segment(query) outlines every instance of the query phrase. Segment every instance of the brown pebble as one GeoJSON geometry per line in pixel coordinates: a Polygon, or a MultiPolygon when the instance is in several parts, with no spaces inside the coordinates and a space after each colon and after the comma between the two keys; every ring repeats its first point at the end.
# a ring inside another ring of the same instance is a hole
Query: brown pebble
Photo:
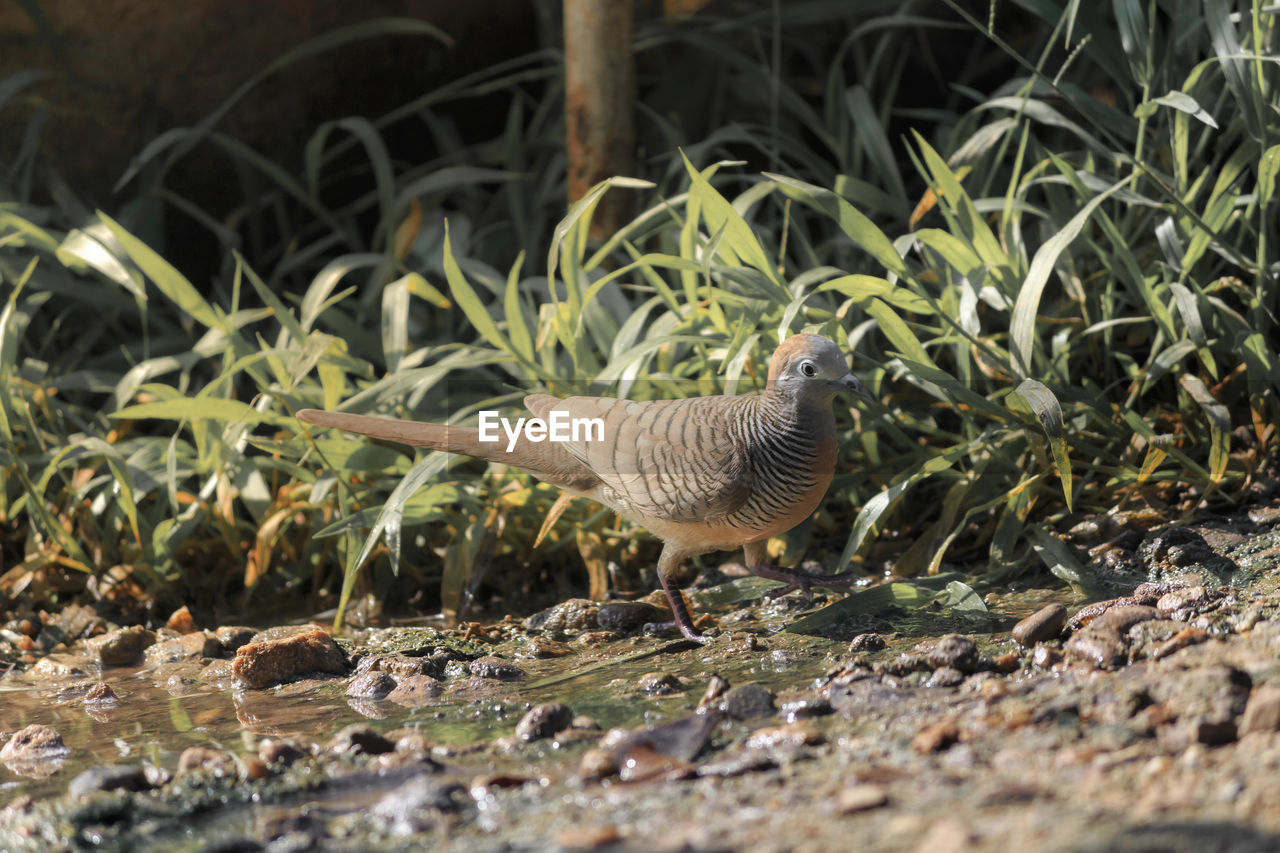
{"type": "Polygon", "coordinates": [[[1280,686],[1266,684],[1253,688],[1241,720],[1239,732],[1241,736],[1255,732],[1268,733],[1280,732],[1280,686]]]}
{"type": "Polygon", "coordinates": [[[86,693],[83,700],[86,705],[91,705],[114,704],[118,702],[118,697],[109,685],[104,682],[96,682],[86,693]]]}
{"type": "Polygon", "coordinates": [[[176,775],[183,776],[197,771],[206,772],[221,778],[233,778],[239,776],[239,766],[234,756],[224,751],[206,747],[192,746],[183,751],[179,758],[176,775]]]}
{"type": "Polygon", "coordinates": [[[1021,663],[1021,655],[1015,651],[1010,651],[994,657],[991,661],[996,672],[1003,674],[1009,674],[1016,671],[1019,667],[1021,663]]]}
{"type": "Polygon", "coordinates": [[[244,771],[243,775],[245,779],[251,781],[263,779],[270,775],[269,767],[262,759],[255,757],[249,757],[244,760],[244,771]]]}
{"type": "Polygon", "coordinates": [[[573,720],[573,711],[566,705],[558,701],[536,705],[525,714],[515,727],[515,735],[520,741],[528,742],[551,737],[569,727],[573,720]]]}
{"type": "Polygon", "coordinates": [[[672,695],[683,691],[684,686],[676,676],[670,673],[660,672],[650,672],[641,676],[637,682],[637,688],[649,695],[672,695]]]}
{"type": "Polygon", "coordinates": [[[813,745],[823,742],[822,736],[811,720],[803,720],[780,726],[767,727],[756,730],[747,737],[745,744],[749,749],[770,749],[780,747],[813,745]]]}
{"type": "Polygon", "coordinates": [[[1032,653],[1032,662],[1035,667],[1042,669],[1048,669],[1062,661],[1063,657],[1061,650],[1042,643],[1035,646],[1032,653]]]}
{"type": "Polygon", "coordinates": [[[837,798],[837,810],[842,814],[846,815],[882,807],[888,803],[888,796],[886,792],[881,786],[873,784],[857,784],[851,787],[842,789],[837,798]]]}
{"type": "Polygon", "coordinates": [[[708,681],[707,686],[697,708],[701,709],[714,706],[729,688],[730,684],[726,679],[717,674],[712,674],[708,681]]]}
{"type": "Polygon", "coordinates": [[[885,648],[886,643],[881,635],[874,633],[863,633],[855,636],[850,643],[848,650],[853,653],[860,652],[868,652],[881,650],[885,648]]]}
{"type": "Polygon", "coordinates": [[[260,759],[269,764],[280,764],[285,765],[290,764],[306,755],[304,751],[291,741],[271,738],[266,738],[259,743],[257,752],[260,759]]]}
{"type": "Polygon", "coordinates": [[[921,754],[927,754],[939,752],[948,748],[958,742],[960,738],[960,729],[954,720],[947,719],[931,724],[920,730],[912,740],[912,749],[921,754]]]}
{"type": "Polygon", "coordinates": [[[187,606],[183,605],[170,616],[166,623],[166,627],[180,634],[189,634],[198,630],[194,620],[187,606]]]}
{"type": "Polygon", "coordinates": [[[1202,610],[1210,601],[1210,596],[1207,589],[1203,586],[1192,586],[1171,591],[1161,596],[1156,603],[1157,609],[1163,614],[1171,618],[1185,620],[1202,610]]]}
{"type": "Polygon", "coordinates": [[[1012,630],[1012,638],[1025,648],[1033,647],[1038,643],[1058,637],[1067,621],[1067,608],[1061,604],[1053,603],[1045,606],[1018,622],[1012,630]]]}
{"type": "Polygon", "coordinates": [[[579,771],[582,776],[587,779],[599,779],[616,775],[620,768],[618,757],[614,751],[600,748],[591,748],[584,753],[580,762],[579,771]]]}
{"type": "Polygon", "coordinates": [[[1157,660],[1162,659],[1182,649],[1205,641],[1209,638],[1209,634],[1201,629],[1193,627],[1186,627],[1172,637],[1156,646],[1148,653],[1149,657],[1157,660]]]}
{"type": "Polygon", "coordinates": [[[596,827],[576,827],[562,831],[556,837],[554,843],[556,847],[571,850],[592,850],[607,846],[615,845],[623,840],[623,834],[614,824],[596,827]]]}
{"type": "Polygon", "coordinates": [[[972,638],[959,634],[948,634],[939,638],[928,652],[926,658],[929,665],[935,669],[950,668],[965,674],[971,674],[978,669],[979,656],[976,644],[972,638]]]}

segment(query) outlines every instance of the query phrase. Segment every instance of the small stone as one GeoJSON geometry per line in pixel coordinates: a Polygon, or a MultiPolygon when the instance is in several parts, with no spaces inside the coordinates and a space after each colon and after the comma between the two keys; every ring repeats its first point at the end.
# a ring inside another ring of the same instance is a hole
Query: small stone
{"type": "Polygon", "coordinates": [[[1264,684],[1253,689],[1250,695],[1239,726],[1239,734],[1243,736],[1254,732],[1269,733],[1280,732],[1280,686],[1264,684]]]}
{"type": "Polygon", "coordinates": [[[288,765],[303,757],[307,754],[292,741],[281,739],[265,738],[258,745],[257,753],[259,759],[270,765],[288,765]]]}
{"type": "Polygon", "coordinates": [[[0,750],[0,761],[13,762],[43,761],[48,759],[65,757],[69,752],[57,730],[46,725],[32,724],[14,733],[0,750]]]}
{"type": "Polygon", "coordinates": [[[428,675],[412,675],[401,679],[393,691],[386,696],[388,700],[407,707],[420,707],[431,703],[443,693],[443,686],[440,681],[428,675]]]}
{"type": "Polygon", "coordinates": [[[612,602],[599,606],[597,618],[600,629],[626,635],[637,632],[646,624],[668,622],[673,618],[669,610],[664,610],[642,601],[631,601],[629,602],[612,602]]]}
{"type": "Polygon", "coordinates": [[[592,717],[585,715],[578,715],[571,721],[570,728],[587,731],[597,731],[601,729],[600,724],[592,717]]]}
{"type": "Polygon", "coordinates": [[[240,647],[252,641],[256,631],[252,628],[244,626],[220,626],[214,632],[215,637],[221,645],[225,654],[235,655],[240,647]]]}
{"type": "Polygon", "coordinates": [[[1210,594],[1204,586],[1192,586],[1171,591],[1160,597],[1155,607],[1169,618],[1185,621],[1205,609],[1211,602],[1210,594]]]}
{"type": "Polygon", "coordinates": [[[88,674],[91,667],[89,661],[78,655],[54,653],[40,659],[29,669],[29,674],[35,681],[51,680],[84,679],[88,674]]]}
{"type": "Polygon", "coordinates": [[[716,705],[723,695],[729,688],[729,681],[718,674],[712,674],[708,681],[707,686],[701,699],[698,705],[699,710],[716,705]]]}
{"type": "Polygon", "coordinates": [[[346,692],[346,696],[370,699],[383,699],[396,688],[397,684],[394,678],[384,672],[376,671],[370,671],[352,678],[346,692]]]}
{"type": "Polygon", "coordinates": [[[730,688],[724,695],[722,705],[726,714],[734,719],[743,720],[757,717],[772,716],[775,712],[775,698],[773,692],[756,683],[747,683],[730,688]]]}
{"type": "Polygon", "coordinates": [[[641,676],[637,682],[637,687],[646,694],[664,696],[679,693],[684,690],[684,686],[676,676],[670,673],[660,672],[650,672],[641,676]]]}
{"type": "Polygon", "coordinates": [[[188,634],[193,633],[198,630],[189,608],[185,604],[170,615],[166,623],[167,628],[180,634],[188,634]]]}
{"type": "Polygon", "coordinates": [[[590,748],[583,754],[579,767],[579,772],[584,779],[600,779],[615,775],[619,772],[620,766],[617,754],[611,750],[599,748],[590,748]]]}
{"type": "Polygon", "coordinates": [[[141,626],[129,626],[112,631],[89,640],[87,646],[91,655],[96,657],[103,666],[122,666],[135,663],[145,649],[155,643],[156,637],[154,632],[141,626]]]}
{"type": "Polygon", "coordinates": [[[364,724],[356,723],[347,726],[340,730],[330,742],[330,749],[338,754],[357,753],[376,755],[393,752],[395,748],[394,743],[364,724]]]}
{"type": "Polygon", "coordinates": [[[948,667],[963,673],[972,673],[977,670],[979,659],[977,647],[972,638],[958,634],[947,634],[938,639],[926,656],[927,663],[934,669],[948,667]]]}
{"type": "Polygon", "coordinates": [[[837,810],[842,814],[846,815],[882,807],[888,803],[888,796],[885,790],[877,784],[858,784],[841,790],[837,798],[837,810]]]}
{"type": "Polygon", "coordinates": [[[1248,512],[1248,516],[1251,522],[1261,525],[1272,524],[1270,525],[1280,524],[1280,505],[1253,507],[1248,512]]]}
{"type": "Polygon", "coordinates": [[[68,786],[68,794],[74,798],[97,791],[123,790],[137,792],[151,789],[152,785],[142,766],[106,765],[88,769],[75,777],[68,786]]]}
{"type": "Polygon", "coordinates": [[[771,749],[779,747],[794,747],[822,743],[823,737],[809,719],[783,725],[758,729],[750,734],[745,741],[745,746],[750,749],[771,749]]]}
{"type": "Polygon", "coordinates": [[[218,657],[223,651],[222,646],[213,635],[207,632],[198,631],[167,640],[155,642],[145,649],[144,658],[146,664],[153,667],[168,663],[218,657]]]}
{"type": "Polygon", "coordinates": [[[815,718],[832,714],[834,710],[831,704],[827,699],[819,697],[813,697],[787,701],[781,707],[781,714],[787,722],[794,722],[801,719],[815,718]]]}
{"type": "Polygon", "coordinates": [[[955,687],[961,684],[965,678],[965,674],[957,669],[950,667],[942,667],[935,670],[926,681],[924,686],[937,688],[940,687],[944,688],[955,687]]]}
{"type": "Polygon", "coordinates": [[[569,727],[573,720],[573,713],[567,705],[559,702],[537,704],[525,714],[516,726],[515,734],[521,741],[528,742],[551,737],[569,727]]]}
{"type": "Polygon", "coordinates": [[[1011,651],[998,655],[992,659],[992,666],[995,671],[1002,674],[1009,674],[1015,672],[1021,666],[1021,657],[1019,653],[1015,651],[1011,651]]]}
{"type": "Polygon", "coordinates": [[[1034,647],[1038,643],[1053,639],[1059,636],[1066,622],[1068,614],[1066,607],[1061,604],[1055,603],[1043,607],[1031,615],[1018,622],[1012,630],[1013,639],[1026,648],[1034,647]]]}
{"type": "Polygon", "coordinates": [[[876,633],[864,633],[855,636],[851,641],[847,651],[854,653],[878,651],[884,649],[886,644],[884,638],[880,635],[876,633]]]}
{"type": "Polygon", "coordinates": [[[345,653],[326,632],[315,628],[279,639],[253,642],[240,647],[233,664],[233,671],[237,682],[247,688],[258,689],[284,682],[295,680],[304,674],[315,673],[345,674],[349,669],[345,653]]]}
{"type": "Polygon", "coordinates": [[[86,705],[108,705],[118,703],[118,697],[109,685],[104,682],[96,682],[86,693],[83,700],[86,705]]]}
{"type": "Polygon", "coordinates": [[[483,678],[502,681],[515,681],[524,678],[525,674],[521,668],[512,662],[493,656],[484,656],[470,662],[468,669],[472,675],[483,678]]]}
{"type": "Polygon", "coordinates": [[[518,658],[533,659],[560,658],[570,653],[570,648],[566,645],[541,635],[537,635],[530,638],[526,644],[517,649],[515,654],[518,658]]]}
{"type": "Polygon", "coordinates": [[[195,772],[204,772],[220,778],[231,778],[239,776],[239,766],[234,756],[224,751],[205,747],[193,746],[183,751],[179,758],[176,775],[180,777],[195,772]]]}
{"type": "Polygon", "coordinates": [[[554,846],[559,849],[572,850],[595,850],[607,846],[611,847],[623,841],[623,836],[620,830],[614,824],[595,827],[576,827],[562,831],[555,837],[554,846]]]}
{"type": "Polygon", "coordinates": [[[597,629],[599,625],[598,616],[599,607],[596,603],[586,599],[571,599],[529,616],[523,623],[526,629],[539,629],[545,631],[572,631],[577,632],[597,629]]]}
{"type": "Polygon", "coordinates": [[[948,719],[931,724],[920,730],[912,740],[912,749],[921,754],[929,754],[942,751],[958,742],[960,738],[960,731],[955,721],[948,719]]]}
{"type": "Polygon", "coordinates": [[[1063,660],[1063,653],[1057,648],[1041,643],[1035,646],[1032,653],[1032,662],[1034,666],[1040,669],[1049,669],[1063,660]]]}

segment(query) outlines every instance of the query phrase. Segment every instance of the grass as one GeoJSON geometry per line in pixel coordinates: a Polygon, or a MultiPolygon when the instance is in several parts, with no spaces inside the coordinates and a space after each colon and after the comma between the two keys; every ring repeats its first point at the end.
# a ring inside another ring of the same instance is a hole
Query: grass
{"type": "MultiPolygon", "coordinates": [[[[649,565],[654,551],[597,506],[556,504],[556,491],[515,472],[303,429],[290,414],[306,406],[463,421],[478,408],[515,405],[520,389],[570,393],[591,379],[638,400],[758,386],[770,351],[788,333],[814,330],[842,342],[885,405],[870,412],[840,408],[841,460],[823,511],[771,548],[783,562],[833,542],[831,572],[853,561],[906,578],[980,560],[992,582],[1043,564],[1075,585],[1087,582],[1078,559],[1044,542],[1074,512],[1103,512],[1136,500],[1171,501],[1188,486],[1202,499],[1228,500],[1274,456],[1278,404],[1275,176],[1280,169],[1274,13],[1210,0],[1196,26],[1174,26],[1160,3],[1026,5],[1043,20],[1008,39],[958,6],[908,8],[864,21],[831,47],[837,59],[823,63],[804,39],[769,41],[778,21],[765,17],[641,27],[637,51],[667,60],[690,47],[716,60],[701,95],[718,104],[745,78],[769,95],[750,120],[727,120],[693,143],[659,110],[645,111],[648,130],[671,154],[645,166],[650,181],[614,178],[562,213],[559,194],[554,52],[540,52],[428,94],[393,117],[348,119],[316,129],[298,177],[215,130],[217,113],[198,132],[263,174],[276,189],[230,219],[273,215],[289,238],[249,261],[234,230],[217,223],[227,260],[213,300],[137,236],[147,223],[31,202],[14,182],[0,209],[0,507],[7,569],[0,587],[12,600],[40,603],[87,592],[125,604],[140,596],[229,607],[308,595],[316,606],[369,591],[437,589],[445,611],[456,613],[489,569],[512,600],[585,561],[593,594],[649,565]],[[512,93],[503,139],[411,167],[392,162],[381,136],[397,119],[493,90],[512,93]],[[911,47],[932,32],[962,33],[1008,69],[990,94],[962,82],[928,121],[895,106],[911,47]],[[632,192],[642,213],[601,245],[589,245],[586,226],[602,193],[632,192]],[[324,206],[326,183],[359,149],[367,191],[337,210],[324,206]],[[552,506],[566,515],[533,550],[552,506]],[[920,124],[897,140],[888,127],[920,124]]],[[[787,21],[830,30],[831,6],[800,3],[787,21]]],[[[177,155],[188,137],[165,135],[139,161],[177,155]]]]}

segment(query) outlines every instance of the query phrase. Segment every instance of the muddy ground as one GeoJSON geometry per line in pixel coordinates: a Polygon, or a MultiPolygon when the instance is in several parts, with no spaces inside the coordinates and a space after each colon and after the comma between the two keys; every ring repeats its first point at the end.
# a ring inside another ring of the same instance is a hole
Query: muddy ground
{"type": "Polygon", "coordinates": [[[807,605],[796,596],[767,603],[754,579],[734,580],[695,599],[716,625],[704,647],[644,630],[663,613],[650,603],[570,601],[527,619],[446,632],[425,628],[371,629],[337,641],[315,626],[199,629],[181,613],[159,630],[110,625],[87,608],[4,617],[0,716],[0,850],[123,849],[250,851],[463,849],[470,850],[1280,850],[1280,503],[1274,486],[1252,504],[1170,525],[1144,511],[1088,519],[1063,532],[1061,548],[1087,569],[1074,590],[1050,575],[990,591],[943,579],[867,589],[807,605]]]}

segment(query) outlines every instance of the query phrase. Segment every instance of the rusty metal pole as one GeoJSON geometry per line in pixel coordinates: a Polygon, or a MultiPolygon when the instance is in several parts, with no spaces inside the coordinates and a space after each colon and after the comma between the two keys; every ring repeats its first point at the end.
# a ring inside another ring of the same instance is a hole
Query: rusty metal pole
{"type": "MultiPolygon", "coordinates": [[[[632,40],[634,13],[633,0],[564,0],[564,16],[567,182],[570,203],[582,197],[593,185],[610,176],[634,174],[635,138],[635,73],[632,40]]],[[[591,223],[590,238],[599,239],[613,234],[632,217],[633,197],[625,192],[609,192],[602,198],[591,223]]]]}

